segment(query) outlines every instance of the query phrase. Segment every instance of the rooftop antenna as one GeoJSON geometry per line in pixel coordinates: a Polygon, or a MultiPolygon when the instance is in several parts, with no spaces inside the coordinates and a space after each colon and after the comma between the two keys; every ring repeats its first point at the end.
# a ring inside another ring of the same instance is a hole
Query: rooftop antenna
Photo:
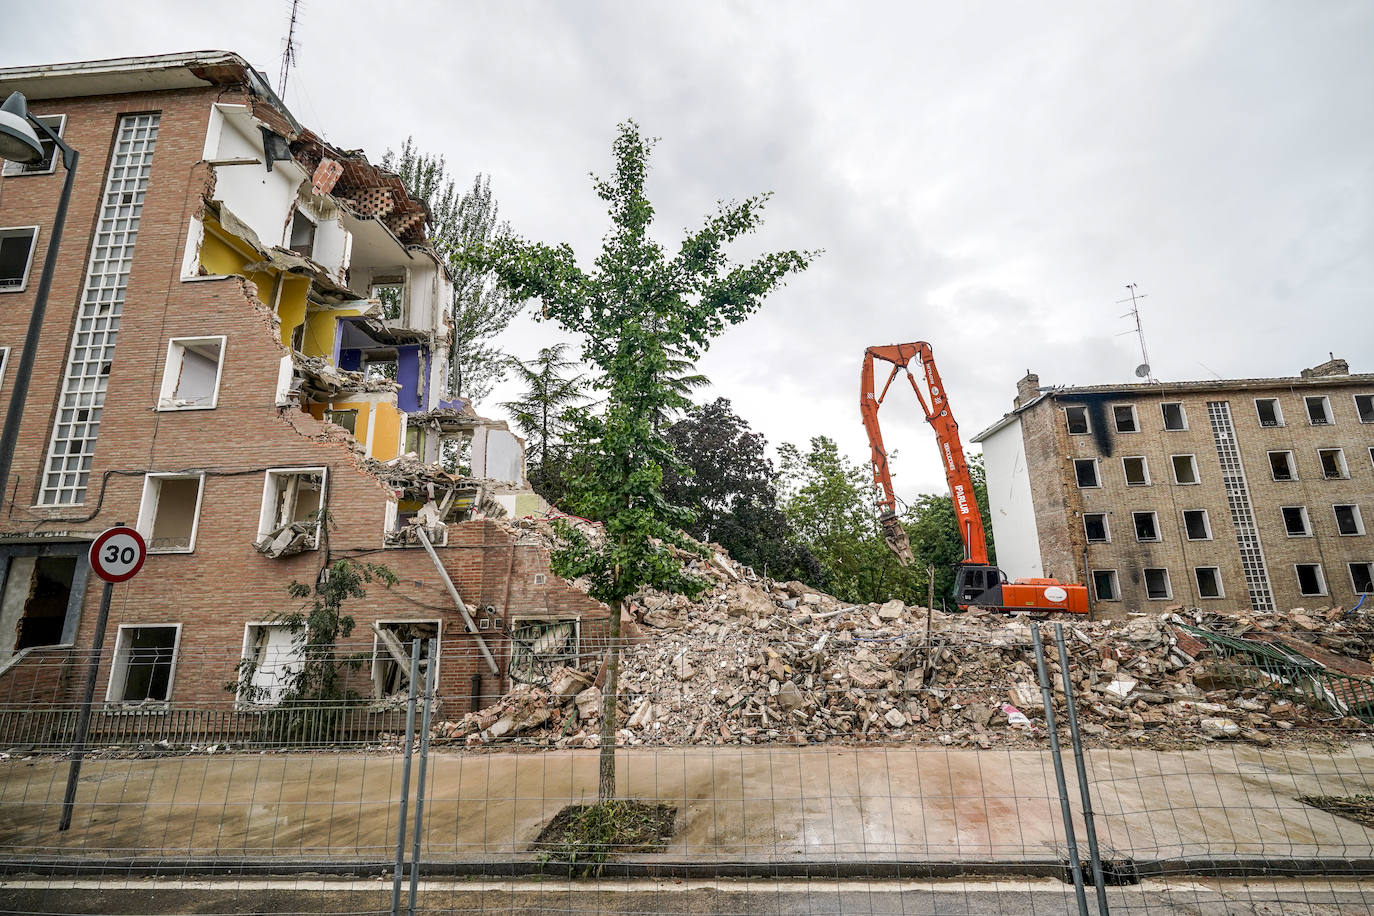
{"type": "MultiPolygon", "coordinates": [[[[1152,384],[1156,382],[1150,367],[1147,349],[1138,307],[1138,300],[1147,298],[1147,294],[1138,294],[1138,288],[1136,283],[1130,283],[1125,286],[1130,292],[1129,299],[1117,300],[1117,304],[1131,303],[1131,309],[1120,317],[1133,317],[1135,324],[1135,334],[1137,335],[1143,361],[1136,368],[1134,372],[1137,378],[1141,378],[1152,384]]],[[[1131,333],[1128,331],[1120,333],[1131,333]]]]}
{"type": "Polygon", "coordinates": [[[294,39],[294,32],[298,21],[299,0],[292,0],[290,17],[288,30],[282,55],[277,90],[278,97],[284,99],[287,82],[290,70],[295,64],[296,58],[296,45],[294,39]]]}

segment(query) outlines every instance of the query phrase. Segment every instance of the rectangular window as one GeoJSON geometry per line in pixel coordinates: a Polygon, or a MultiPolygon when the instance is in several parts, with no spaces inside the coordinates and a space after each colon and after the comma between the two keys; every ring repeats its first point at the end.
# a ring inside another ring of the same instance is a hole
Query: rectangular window
{"type": "Polygon", "coordinates": [[[1203,599],[1218,599],[1224,597],[1218,567],[1199,567],[1194,569],[1199,597],[1203,599]]]}
{"type": "Polygon", "coordinates": [[[1170,431],[1179,431],[1188,429],[1186,415],[1182,402],[1167,402],[1161,404],[1164,429],[1170,431]]]}
{"type": "Polygon", "coordinates": [[[1158,529],[1156,513],[1151,511],[1141,511],[1132,513],[1134,527],[1137,541],[1142,542],[1153,542],[1161,540],[1158,529]]]}
{"type": "Polygon", "coordinates": [[[1145,486],[1149,484],[1149,478],[1146,458],[1142,456],[1123,457],[1123,467],[1126,484],[1130,486],[1145,486]]]}
{"type": "Polygon", "coordinates": [[[359,413],[359,409],[349,409],[345,410],[326,410],[324,414],[327,421],[344,428],[351,434],[356,435],[357,420],[359,413]]]}
{"type": "Polygon", "coordinates": [[[106,698],[109,703],[160,704],[170,701],[180,629],[180,624],[165,625],[121,625],[118,630],[106,698]]]}
{"type": "Polygon", "coordinates": [[[382,318],[389,320],[399,320],[402,316],[402,311],[405,287],[403,277],[374,277],[370,292],[370,298],[378,301],[382,308],[382,318]]]}
{"type": "Polygon", "coordinates": [[[1348,470],[1343,454],[1343,450],[1338,448],[1319,449],[1318,454],[1324,478],[1329,479],[1345,479],[1349,477],[1348,470]]]}
{"type": "MultiPolygon", "coordinates": [[[[39,162],[30,164],[11,161],[5,161],[0,175],[4,177],[15,177],[29,175],[51,174],[55,172],[56,153],[56,144],[43,132],[35,129],[43,151],[43,157],[39,162]]],[[[60,137],[64,136],[66,115],[52,115],[36,116],[40,121],[60,137]]]]}
{"type": "Polygon", "coordinates": [[[306,468],[302,469],[274,469],[267,472],[257,538],[255,546],[260,552],[272,557],[279,557],[317,548],[323,517],[326,468],[306,468]]]}
{"type": "Polygon", "coordinates": [[[298,208],[293,215],[287,248],[302,257],[309,258],[313,256],[313,247],[316,230],[316,223],[298,208]]]}
{"type": "Polygon", "coordinates": [[[246,624],[242,658],[239,668],[237,699],[240,703],[252,705],[276,705],[295,684],[296,678],[303,669],[305,645],[303,633],[284,624],[264,623],[246,624]]]}
{"type": "Polygon", "coordinates": [[[1067,428],[1070,435],[1084,435],[1090,433],[1090,425],[1088,417],[1087,408],[1083,406],[1065,406],[1065,413],[1067,428]]]}
{"type": "Polygon", "coordinates": [[[1374,592],[1374,563],[1366,562],[1353,562],[1348,564],[1353,589],[1356,594],[1368,594],[1374,592]]]}
{"type": "Polygon", "coordinates": [[[222,371],[222,359],[225,343],[225,336],[197,338],[174,338],[169,341],[158,405],[159,410],[211,409],[216,406],[222,371]]]}
{"type": "Polygon", "coordinates": [[[1286,533],[1290,537],[1303,537],[1312,536],[1306,508],[1301,506],[1282,507],[1281,511],[1286,533]]]}
{"type": "Polygon", "coordinates": [[[1330,425],[1332,421],[1329,402],[1325,396],[1309,396],[1305,398],[1305,403],[1310,425],[1330,425]]]}
{"type": "Polygon", "coordinates": [[[1113,405],[1113,414],[1116,431],[1120,433],[1133,433],[1139,431],[1136,413],[1134,405],[1113,405]]]}
{"type": "Polygon", "coordinates": [[[1187,540],[1212,540],[1208,512],[1204,509],[1196,509],[1194,510],[1183,510],[1183,516],[1187,540]]]}
{"type": "Polygon", "coordinates": [[[1263,427],[1278,427],[1283,425],[1283,418],[1281,408],[1277,398],[1268,398],[1264,399],[1254,399],[1260,424],[1263,427]]]}
{"type": "Polygon", "coordinates": [[[3,390],[4,378],[8,366],[11,349],[10,347],[0,347],[0,390],[3,390]]]}
{"type": "Polygon", "coordinates": [[[1100,486],[1096,459],[1074,459],[1074,467],[1077,484],[1079,488],[1095,488],[1100,486]]]}
{"type": "Polygon", "coordinates": [[[1320,564],[1297,564],[1295,567],[1300,594],[1306,596],[1320,596],[1326,594],[1324,576],[1320,564]]]}
{"type": "Polygon", "coordinates": [[[409,683],[410,656],[414,639],[420,639],[420,675],[425,677],[430,658],[430,640],[440,637],[441,620],[407,620],[403,621],[376,621],[373,626],[374,636],[371,671],[374,697],[381,698],[408,691],[409,683]]]}
{"type": "Polygon", "coordinates": [[[1103,543],[1109,541],[1109,535],[1107,519],[1105,513],[1085,513],[1083,516],[1086,541],[1090,543],[1103,543]]]}
{"type": "Polygon", "coordinates": [[[513,681],[539,685],[548,684],[553,671],[562,666],[579,667],[579,635],[580,623],[578,619],[544,620],[527,620],[511,621],[509,673],[513,681]]]}
{"type": "Polygon", "coordinates": [[[150,553],[188,553],[194,550],[204,479],[204,475],[147,474],[145,478],[137,528],[146,541],[150,553]]]}
{"type": "Polygon", "coordinates": [[[1354,399],[1358,418],[1360,423],[1374,423],[1374,394],[1366,394],[1364,395],[1355,395],[1354,399]]]}
{"type": "Polygon", "coordinates": [[[1297,479],[1294,459],[1292,451],[1274,451],[1268,453],[1272,479],[1276,481],[1289,481],[1297,479]]]}
{"type": "Polygon", "coordinates": [[[1145,568],[1144,573],[1147,593],[1147,597],[1152,600],[1166,600],[1172,597],[1171,585],[1168,570],[1163,568],[1145,568]]]}
{"type": "Polygon", "coordinates": [[[1199,483],[1199,479],[1195,455],[1173,455],[1171,459],[1175,482],[1182,485],[1195,484],[1199,483]]]}
{"type": "Polygon", "coordinates": [[[1333,506],[1337,524],[1337,529],[1340,535],[1362,535],[1366,532],[1363,527],[1361,512],[1358,505],[1350,504],[1348,505],[1337,505],[1333,506]]]}
{"type": "Polygon", "coordinates": [[[37,226],[0,228],[0,292],[19,292],[26,288],[34,253],[36,248],[37,226]]]}
{"type": "Polygon", "coordinates": [[[1100,601],[1112,601],[1119,600],[1119,590],[1116,570],[1093,570],[1091,575],[1096,599],[1100,601]]]}

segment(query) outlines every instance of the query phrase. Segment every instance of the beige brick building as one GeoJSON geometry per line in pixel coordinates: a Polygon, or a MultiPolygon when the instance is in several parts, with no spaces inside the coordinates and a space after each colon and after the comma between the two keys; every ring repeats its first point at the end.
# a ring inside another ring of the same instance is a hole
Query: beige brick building
{"type": "Polygon", "coordinates": [[[998,561],[1010,576],[1047,575],[1088,583],[1094,612],[1109,616],[1179,604],[1220,609],[1351,606],[1374,587],[1374,374],[1350,374],[1344,360],[1335,359],[1290,378],[1043,388],[1034,373],[1020,380],[1013,411],[972,439],[983,446],[998,561]]]}

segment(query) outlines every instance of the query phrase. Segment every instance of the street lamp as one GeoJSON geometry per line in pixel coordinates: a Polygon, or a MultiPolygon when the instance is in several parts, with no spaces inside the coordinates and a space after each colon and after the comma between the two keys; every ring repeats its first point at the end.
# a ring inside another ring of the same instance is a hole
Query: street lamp
{"type": "Polygon", "coordinates": [[[9,407],[0,436],[0,506],[4,502],[9,486],[10,471],[40,336],[78,160],[78,153],[62,141],[55,131],[28,112],[26,98],[17,90],[9,96],[0,108],[0,158],[31,164],[42,160],[44,151],[35,127],[61,151],[65,175],[63,187],[51,229],[46,255],[18,367],[14,374],[9,407]]]}

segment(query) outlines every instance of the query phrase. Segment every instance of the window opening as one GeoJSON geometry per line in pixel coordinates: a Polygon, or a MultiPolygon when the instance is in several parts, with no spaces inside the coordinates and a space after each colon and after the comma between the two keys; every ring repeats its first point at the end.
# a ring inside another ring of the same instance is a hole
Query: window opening
{"type": "Polygon", "coordinates": [[[1197,584],[1199,597],[1205,599],[1215,599],[1224,597],[1218,567],[1199,567],[1194,569],[1197,584]]]}
{"type": "Polygon", "coordinates": [[[1171,586],[1168,570],[1163,568],[1146,568],[1144,572],[1147,593],[1147,597],[1152,600],[1168,599],[1172,597],[1171,586]]]}
{"type": "Polygon", "coordinates": [[[1181,485],[1195,484],[1199,482],[1196,460],[1194,455],[1175,455],[1171,457],[1173,467],[1175,482],[1181,485]]]}
{"type": "Polygon", "coordinates": [[[1095,459],[1074,459],[1074,466],[1078,488],[1094,488],[1099,486],[1097,463],[1095,459]]]}
{"type": "Polygon", "coordinates": [[[1355,406],[1360,423],[1374,423],[1374,395],[1365,394],[1367,395],[1354,395],[1355,406]]]}
{"type": "Polygon", "coordinates": [[[1097,600],[1104,601],[1112,601],[1119,600],[1119,590],[1116,570],[1093,570],[1092,577],[1094,592],[1097,600]]]}
{"type": "Polygon", "coordinates": [[[118,631],[106,701],[116,703],[165,703],[170,701],[173,675],[180,628],[176,625],[121,625],[118,631]]]}
{"type": "Polygon", "coordinates": [[[359,409],[349,409],[339,410],[329,409],[324,412],[326,420],[345,429],[356,438],[356,429],[359,409]]]}
{"type": "Polygon", "coordinates": [[[1135,409],[1134,405],[1114,405],[1113,412],[1116,431],[1120,433],[1131,433],[1138,432],[1138,427],[1135,409]]]}
{"type": "Polygon", "coordinates": [[[76,568],[76,556],[11,556],[0,607],[0,635],[10,651],[0,651],[0,660],[25,648],[60,644],[76,568]]]}
{"type": "Polygon", "coordinates": [[[1365,594],[1374,593],[1374,563],[1366,562],[1353,562],[1348,564],[1354,592],[1358,594],[1365,594]]]}
{"type": "Polygon", "coordinates": [[[1070,435],[1083,435],[1090,433],[1090,427],[1086,406],[1066,406],[1065,411],[1067,429],[1070,435]]]}
{"type": "Polygon", "coordinates": [[[1289,481],[1297,479],[1294,466],[1293,455],[1292,451],[1277,451],[1268,453],[1272,476],[1275,481],[1289,481]]]}
{"type": "Polygon", "coordinates": [[[305,259],[313,256],[313,246],[317,225],[298,208],[293,214],[290,232],[288,248],[305,259]]]}
{"type": "Polygon", "coordinates": [[[565,666],[576,668],[579,663],[579,621],[575,619],[557,620],[523,620],[513,622],[510,632],[510,647],[509,676],[519,682],[540,685],[549,684],[553,670],[565,666]]]}
{"type": "Polygon", "coordinates": [[[399,320],[402,316],[402,307],[405,287],[403,279],[387,277],[383,278],[379,277],[374,280],[370,293],[370,298],[378,300],[381,306],[382,317],[387,320],[399,320]]]}
{"type": "Polygon", "coordinates": [[[1332,424],[1328,399],[1323,396],[1307,396],[1305,400],[1310,425],[1328,425],[1332,424]]]}
{"type": "Polygon", "coordinates": [[[1179,402],[1167,402],[1161,404],[1164,429],[1170,431],[1187,430],[1186,416],[1183,404],[1179,402]]]}
{"type": "Polygon", "coordinates": [[[4,376],[7,369],[11,350],[11,347],[0,347],[0,389],[3,389],[4,380],[4,376]]]}
{"type": "Polygon", "coordinates": [[[1204,508],[1196,510],[1183,510],[1183,515],[1187,538],[1191,540],[1212,540],[1208,512],[1204,508]]]}
{"type": "Polygon", "coordinates": [[[317,548],[322,521],[325,472],[323,468],[310,469],[268,471],[256,549],[269,557],[279,557],[317,548]]]}
{"type": "Polygon", "coordinates": [[[1337,505],[1333,507],[1336,518],[1337,528],[1340,535],[1364,535],[1364,530],[1359,505],[1349,504],[1347,505],[1337,505]]]}
{"type": "MultiPolygon", "coordinates": [[[[42,149],[42,159],[35,163],[25,163],[5,160],[1,174],[5,177],[15,177],[27,175],[50,174],[55,172],[55,159],[56,145],[44,132],[35,130],[42,149]]],[[[38,116],[36,118],[60,137],[64,136],[66,116],[59,114],[38,116]]]]}
{"type": "Polygon", "coordinates": [[[1132,512],[1136,537],[1137,541],[1144,542],[1160,541],[1156,513],[1152,512],[1132,512]]]}
{"type": "Polygon", "coordinates": [[[158,407],[162,410],[208,408],[215,408],[221,373],[221,360],[225,338],[221,337],[172,339],[169,343],[158,407]]]}
{"type": "Polygon", "coordinates": [[[1109,541],[1107,519],[1105,513],[1089,513],[1083,515],[1085,530],[1086,542],[1093,543],[1105,542],[1109,541]]]}
{"type": "Polygon", "coordinates": [[[194,548],[199,508],[203,487],[203,475],[176,476],[146,475],[137,530],[145,537],[150,552],[191,552],[194,548]]]}
{"type": "Polygon", "coordinates": [[[417,638],[421,639],[420,652],[420,677],[425,678],[430,659],[430,640],[440,637],[440,620],[423,621],[376,621],[373,626],[374,634],[371,674],[375,698],[383,698],[408,691],[412,641],[417,638]]]}
{"type": "Polygon", "coordinates": [[[422,546],[418,533],[422,529],[433,546],[447,545],[448,525],[470,518],[481,494],[477,488],[465,487],[439,488],[432,484],[405,490],[399,500],[390,504],[384,542],[386,547],[409,547],[422,546]]]}
{"type": "Polygon", "coordinates": [[[246,625],[244,647],[240,668],[238,702],[254,705],[277,705],[292,686],[296,675],[303,669],[304,657],[303,633],[285,624],[258,623],[246,625]]]}
{"type": "Polygon", "coordinates": [[[1276,397],[1267,399],[1256,399],[1255,403],[1260,424],[1263,427],[1278,427],[1283,425],[1281,408],[1276,397]]]}
{"type": "Polygon", "coordinates": [[[1148,472],[1146,458],[1142,457],[1126,457],[1122,459],[1125,478],[1127,486],[1144,486],[1149,484],[1148,472]]]}
{"type": "Polygon", "coordinates": [[[1337,448],[1331,449],[1319,449],[1318,454],[1325,479],[1343,479],[1348,478],[1348,470],[1344,458],[1342,449],[1337,448]]]}
{"type": "Polygon", "coordinates": [[[1324,579],[1320,564],[1297,564],[1295,568],[1300,592],[1303,596],[1318,596],[1326,594],[1324,579]]]}
{"type": "Polygon", "coordinates": [[[37,227],[0,228],[0,291],[22,291],[26,286],[34,252],[37,227]]]}
{"type": "Polygon", "coordinates": [[[1281,511],[1286,533],[1291,537],[1307,536],[1311,534],[1306,507],[1282,507],[1281,511]]]}

